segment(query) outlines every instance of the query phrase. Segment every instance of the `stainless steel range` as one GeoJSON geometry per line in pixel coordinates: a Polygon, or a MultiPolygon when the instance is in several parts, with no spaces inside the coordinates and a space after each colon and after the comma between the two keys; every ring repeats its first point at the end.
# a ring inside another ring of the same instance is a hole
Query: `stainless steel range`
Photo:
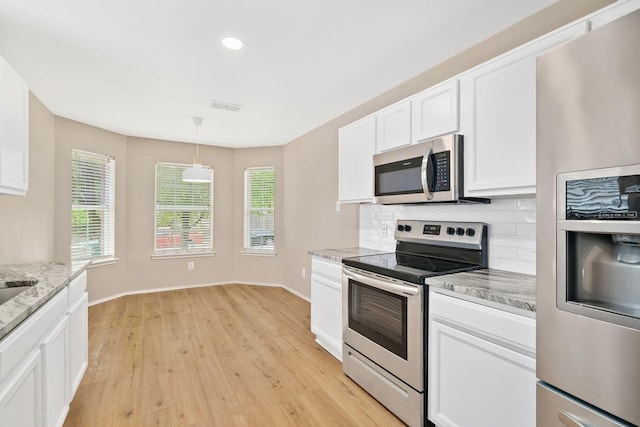
{"type": "Polygon", "coordinates": [[[482,223],[461,223],[433,221],[398,220],[395,233],[396,252],[343,259],[343,371],[409,426],[434,426],[426,419],[427,349],[427,317],[429,277],[487,267],[487,225],[482,223]]]}

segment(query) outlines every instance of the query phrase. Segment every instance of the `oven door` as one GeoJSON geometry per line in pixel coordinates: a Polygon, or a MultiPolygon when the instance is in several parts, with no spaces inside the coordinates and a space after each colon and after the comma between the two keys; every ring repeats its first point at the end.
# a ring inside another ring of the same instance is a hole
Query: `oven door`
{"type": "Polygon", "coordinates": [[[343,339],[345,343],[419,392],[424,391],[424,327],[423,290],[422,286],[396,280],[383,278],[346,266],[343,270],[343,339]]]}

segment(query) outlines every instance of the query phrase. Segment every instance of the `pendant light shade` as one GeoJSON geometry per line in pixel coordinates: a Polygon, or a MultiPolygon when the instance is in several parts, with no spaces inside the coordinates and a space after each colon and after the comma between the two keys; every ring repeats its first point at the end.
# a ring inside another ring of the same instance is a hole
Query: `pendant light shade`
{"type": "MultiPolygon", "coordinates": [[[[182,181],[186,182],[197,183],[203,183],[212,182],[212,172],[210,168],[202,165],[199,159],[199,143],[196,146],[196,157],[191,167],[184,169],[182,177],[182,181]]],[[[196,127],[197,132],[203,121],[202,117],[193,116],[193,123],[196,127]]]]}
{"type": "Polygon", "coordinates": [[[200,183],[204,183],[211,182],[212,178],[211,169],[207,167],[203,167],[201,163],[194,162],[192,166],[188,168],[183,171],[182,180],[185,182],[200,183]]]}

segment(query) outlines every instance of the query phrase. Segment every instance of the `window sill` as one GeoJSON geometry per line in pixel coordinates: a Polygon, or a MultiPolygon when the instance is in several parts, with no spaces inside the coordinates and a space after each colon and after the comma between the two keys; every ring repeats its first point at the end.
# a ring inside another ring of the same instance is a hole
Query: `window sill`
{"type": "Polygon", "coordinates": [[[204,252],[186,253],[164,254],[155,254],[151,255],[151,259],[173,259],[186,258],[207,257],[211,257],[216,254],[215,250],[210,252],[204,252]]]}
{"type": "Polygon", "coordinates": [[[86,267],[88,269],[98,267],[115,264],[121,259],[113,257],[115,258],[107,258],[98,260],[94,260],[90,261],[89,262],[86,267]]]}
{"type": "Polygon", "coordinates": [[[258,250],[244,250],[240,252],[242,255],[255,256],[273,257],[277,255],[275,251],[269,250],[262,251],[258,250]]]}

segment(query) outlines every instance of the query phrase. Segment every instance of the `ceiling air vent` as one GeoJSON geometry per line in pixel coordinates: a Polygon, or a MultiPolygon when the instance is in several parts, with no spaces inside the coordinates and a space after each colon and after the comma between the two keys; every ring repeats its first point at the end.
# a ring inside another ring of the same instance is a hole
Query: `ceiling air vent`
{"type": "Polygon", "coordinates": [[[239,111],[242,107],[242,105],[234,104],[221,101],[211,100],[210,103],[211,107],[215,109],[219,109],[227,111],[235,112],[239,111]]]}

